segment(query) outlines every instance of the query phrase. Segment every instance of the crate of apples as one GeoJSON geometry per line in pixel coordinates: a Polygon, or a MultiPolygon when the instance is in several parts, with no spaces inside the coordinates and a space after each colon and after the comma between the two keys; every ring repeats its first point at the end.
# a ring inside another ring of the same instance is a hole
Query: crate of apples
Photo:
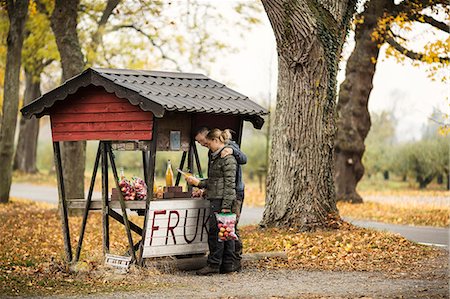
{"type": "Polygon", "coordinates": [[[121,191],[124,198],[124,200],[128,201],[139,200],[143,200],[146,198],[147,194],[147,186],[143,180],[137,177],[133,177],[133,178],[132,182],[124,178],[123,177],[119,183],[120,191],[121,191]]]}

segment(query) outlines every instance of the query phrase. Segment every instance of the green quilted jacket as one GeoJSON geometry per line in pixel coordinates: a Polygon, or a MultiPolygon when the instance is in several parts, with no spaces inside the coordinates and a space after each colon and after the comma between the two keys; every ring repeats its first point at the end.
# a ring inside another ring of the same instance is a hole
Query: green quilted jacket
{"type": "Polygon", "coordinates": [[[235,181],[236,177],[237,162],[233,155],[229,155],[223,158],[220,157],[220,152],[215,156],[211,156],[210,162],[208,166],[208,178],[200,181],[199,187],[207,189],[207,199],[222,199],[222,209],[231,209],[236,198],[236,185],[235,181]]]}

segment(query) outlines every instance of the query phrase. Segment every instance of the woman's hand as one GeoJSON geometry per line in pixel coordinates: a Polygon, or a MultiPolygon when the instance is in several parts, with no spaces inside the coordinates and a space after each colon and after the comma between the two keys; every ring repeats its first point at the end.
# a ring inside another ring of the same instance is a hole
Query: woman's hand
{"type": "Polygon", "coordinates": [[[195,188],[194,189],[192,192],[192,197],[196,197],[200,198],[203,197],[204,190],[203,189],[195,188]]]}
{"type": "Polygon", "coordinates": [[[222,208],[221,213],[229,213],[232,211],[229,209],[223,209],[222,208]]]}
{"type": "Polygon", "coordinates": [[[233,153],[233,149],[231,148],[228,147],[224,148],[221,152],[221,158],[223,158],[229,155],[232,155],[233,153]]]}
{"type": "Polygon", "coordinates": [[[189,185],[198,186],[198,185],[200,181],[200,180],[196,178],[193,176],[187,176],[189,177],[185,177],[186,181],[189,185]]]}

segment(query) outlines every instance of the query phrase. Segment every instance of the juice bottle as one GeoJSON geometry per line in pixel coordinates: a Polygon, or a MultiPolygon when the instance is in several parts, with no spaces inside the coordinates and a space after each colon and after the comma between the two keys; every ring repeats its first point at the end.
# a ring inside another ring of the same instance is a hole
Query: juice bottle
{"type": "Polygon", "coordinates": [[[171,165],[171,161],[169,159],[168,161],[166,173],[165,180],[166,178],[166,187],[170,187],[173,186],[173,173],[171,165]]]}

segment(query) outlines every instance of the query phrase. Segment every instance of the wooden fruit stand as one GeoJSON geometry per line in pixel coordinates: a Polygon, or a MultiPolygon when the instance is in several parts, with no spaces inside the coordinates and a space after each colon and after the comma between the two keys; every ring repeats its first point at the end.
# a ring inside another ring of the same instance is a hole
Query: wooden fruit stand
{"type": "MultiPolygon", "coordinates": [[[[142,265],[144,258],[151,257],[203,252],[207,250],[206,226],[209,202],[191,197],[155,200],[153,190],[156,151],[178,151],[182,153],[180,169],[187,163],[187,168],[203,175],[193,134],[198,127],[205,126],[212,128],[231,129],[235,132],[234,139],[240,144],[244,121],[250,121],[256,129],[261,129],[264,122],[261,116],[267,114],[266,110],[253,102],[247,97],[201,74],[90,68],[25,106],[21,111],[26,118],[50,115],[55,164],[58,182],[60,215],[62,223],[66,257],[68,262],[77,262],[80,256],[89,211],[97,210],[102,212],[103,250],[105,254],[109,252],[109,218],[114,219],[124,225],[132,261],[142,265]],[[65,190],[60,146],[60,142],[98,140],[99,144],[87,198],[67,198],[65,190]],[[111,187],[120,190],[118,173],[113,152],[121,150],[141,151],[144,177],[147,187],[147,198],[142,201],[125,201],[122,192],[114,193],[118,200],[111,200],[111,187]],[[72,256],[68,218],[68,208],[83,208],[83,218],[75,254],[72,256]],[[92,199],[98,168],[101,168],[102,192],[101,200],[92,199]],[[130,209],[145,217],[143,227],[131,222],[128,216],[130,209]],[[132,230],[142,238],[135,243],[132,237],[132,230]],[[114,182],[107,181],[110,169],[114,177],[114,182]]],[[[178,173],[175,185],[179,185],[180,177],[178,173]]]]}

